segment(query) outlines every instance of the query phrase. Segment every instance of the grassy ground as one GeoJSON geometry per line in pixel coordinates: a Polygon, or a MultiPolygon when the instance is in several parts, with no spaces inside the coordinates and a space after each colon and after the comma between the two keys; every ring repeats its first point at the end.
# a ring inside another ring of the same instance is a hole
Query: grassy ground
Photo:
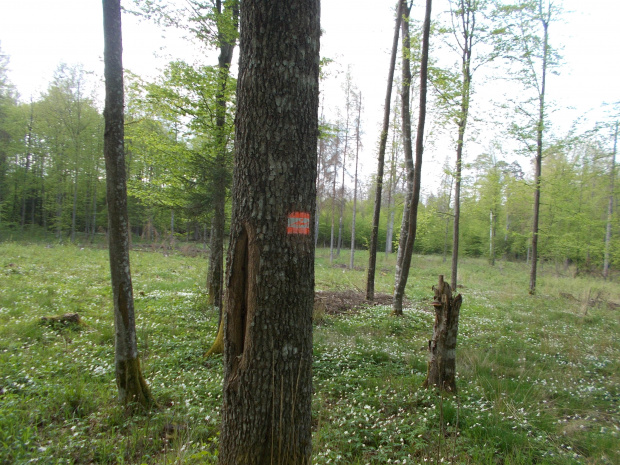
{"type": "MultiPolygon", "coordinates": [[[[420,388],[426,372],[426,347],[432,331],[431,287],[448,268],[438,257],[414,257],[407,293],[411,304],[401,319],[389,316],[390,308],[378,307],[343,316],[317,315],[314,336],[314,464],[452,463],[491,464],[569,463],[620,464],[620,311],[607,302],[620,303],[620,286],[591,279],[563,277],[554,267],[544,266],[537,297],[527,296],[528,274],[524,264],[500,262],[494,268],[479,260],[462,261],[463,303],[457,355],[459,396],[446,398],[420,388]]],[[[139,251],[132,254],[138,333],[144,372],[161,407],[156,411],[130,418],[116,405],[113,366],[113,329],[106,250],[67,246],[24,245],[0,242],[0,463],[89,464],[183,464],[216,463],[222,375],[221,359],[203,360],[202,356],[214,337],[218,316],[204,305],[205,258],[139,251]],[[40,317],[78,311],[85,325],[71,329],[41,326],[40,317]]],[[[348,261],[348,251],[332,267],[326,250],[317,251],[316,285],[318,290],[364,289],[365,272],[338,267],[348,261]]],[[[391,293],[394,262],[379,256],[376,291],[391,293]]],[[[358,251],[356,265],[363,269],[368,256],[358,251]]]]}

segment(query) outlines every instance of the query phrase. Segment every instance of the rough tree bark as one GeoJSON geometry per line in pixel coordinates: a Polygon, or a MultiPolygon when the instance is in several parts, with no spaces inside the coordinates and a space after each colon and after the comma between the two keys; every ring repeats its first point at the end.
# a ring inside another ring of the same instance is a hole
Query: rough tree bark
{"type": "Polygon", "coordinates": [[[237,99],[236,136],[236,157],[233,178],[233,203],[230,244],[227,261],[225,313],[224,389],[219,459],[221,465],[268,464],[301,465],[310,464],[311,445],[312,351],[312,315],[314,296],[314,241],[311,233],[310,218],[315,211],[318,125],[318,94],[320,17],[319,0],[244,0],[241,4],[240,60],[237,99]]]}
{"type": "Polygon", "coordinates": [[[124,404],[136,403],[146,406],[153,403],[153,399],[141,371],[136,338],[134,306],[129,258],[129,225],[127,209],[127,198],[124,144],[124,99],[122,53],[121,11],[120,0],[103,0],[105,87],[106,91],[104,115],[105,120],[104,149],[106,168],[107,197],[109,226],[109,253],[114,306],[115,338],[115,370],[119,401],[124,404]]]}
{"type": "Polygon", "coordinates": [[[460,309],[462,302],[461,293],[452,298],[452,291],[449,284],[444,281],[444,276],[440,274],[438,285],[433,287],[435,294],[433,304],[435,311],[435,320],[432,339],[429,343],[429,355],[427,377],[423,384],[424,388],[435,387],[450,392],[456,393],[456,347],[460,309]]]}
{"type": "Polygon", "coordinates": [[[417,217],[420,194],[422,161],[424,146],[424,132],[426,112],[426,102],[428,70],[428,63],[430,28],[431,18],[432,0],[426,0],[425,17],[423,25],[422,50],[420,69],[420,93],[419,114],[416,138],[416,153],[414,171],[414,187],[408,214],[408,225],[407,240],[403,251],[402,264],[400,275],[395,284],[394,296],[392,308],[393,315],[402,315],[402,309],[404,294],[408,277],[414,243],[416,238],[417,222],[417,217]]]}
{"type": "Polygon", "coordinates": [[[370,301],[374,301],[374,284],[376,269],[376,260],[381,204],[385,154],[389,127],[389,122],[391,102],[391,96],[398,44],[402,12],[404,0],[398,0],[396,10],[396,22],[393,40],[387,84],[386,96],[384,106],[384,115],[382,131],[380,136],[380,140],[378,160],[378,169],[376,179],[376,187],[372,229],[369,247],[369,262],[367,274],[366,291],[366,299],[370,301]]]}

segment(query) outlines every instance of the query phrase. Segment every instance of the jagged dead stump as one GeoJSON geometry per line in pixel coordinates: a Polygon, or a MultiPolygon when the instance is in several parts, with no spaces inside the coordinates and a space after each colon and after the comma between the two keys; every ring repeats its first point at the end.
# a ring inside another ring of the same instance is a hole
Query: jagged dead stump
{"type": "Polygon", "coordinates": [[[456,392],[455,368],[456,364],[456,349],[459,315],[462,298],[461,293],[453,298],[450,285],[444,281],[444,276],[440,274],[438,286],[432,286],[435,293],[433,304],[435,312],[435,320],[432,340],[429,341],[429,355],[427,377],[423,386],[427,388],[434,387],[450,392],[456,392]]]}

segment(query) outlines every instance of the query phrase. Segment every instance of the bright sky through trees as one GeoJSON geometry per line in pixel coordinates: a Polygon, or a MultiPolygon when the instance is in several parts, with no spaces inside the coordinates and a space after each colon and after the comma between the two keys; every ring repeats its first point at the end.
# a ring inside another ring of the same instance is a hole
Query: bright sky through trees
{"type": "MultiPolygon", "coordinates": [[[[9,54],[9,77],[25,102],[46,89],[59,63],[64,62],[70,65],[82,63],[86,70],[102,76],[103,35],[100,0],[22,0],[18,1],[0,0],[0,46],[3,54],[9,54]]],[[[551,120],[560,134],[564,134],[578,117],[588,117],[587,129],[600,119],[602,102],[620,102],[620,62],[617,58],[617,47],[620,42],[620,31],[615,23],[620,16],[620,3],[615,0],[563,0],[564,10],[563,21],[554,25],[550,32],[553,45],[559,48],[564,60],[558,75],[549,77],[549,97],[558,111],[551,114],[551,120]]],[[[362,163],[365,175],[375,169],[376,148],[379,133],[393,24],[394,1],[348,0],[327,0],[322,2],[322,31],[321,55],[332,58],[337,62],[330,67],[331,77],[325,88],[328,104],[341,106],[341,82],[350,63],[353,81],[364,96],[364,131],[362,163]]],[[[205,57],[205,51],[187,44],[172,31],[161,31],[149,23],[140,21],[129,15],[124,15],[124,64],[127,69],[145,77],[153,77],[171,58],[191,60],[205,57]]],[[[502,83],[496,84],[489,89],[478,87],[474,98],[495,99],[501,96],[502,83]]],[[[437,0],[434,10],[434,18],[448,9],[447,0],[437,0]]],[[[443,147],[426,153],[442,163],[447,153],[443,147]]],[[[423,4],[417,0],[412,11],[412,17],[421,21],[423,14],[423,4]]],[[[215,64],[217,56],[214,50],[205,62],[215,64]]],[[[470,152],[484,150],[486,146],[471,145],[470,152]]],[[[468,158],[474,159],[477,153],[470,153],[468,158]]],[[[124,1],[124,7],[131,7],[130,2],[124,1]]]]}

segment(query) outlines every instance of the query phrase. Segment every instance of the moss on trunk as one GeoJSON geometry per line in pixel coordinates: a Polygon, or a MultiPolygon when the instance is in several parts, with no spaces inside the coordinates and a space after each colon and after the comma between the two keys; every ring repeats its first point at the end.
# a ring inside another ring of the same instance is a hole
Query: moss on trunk
{"type": "Polygon", "coordinates": [[[216,337],[216,338],[212,346],[205,355],[205,359],[215,355],[223,353],[224,343],[223,345],[224,339],[224,320],[225,319],[221,318],[220,323],[216,337]]]}
{"type": "Polygon", "coordinates": [[[123,404],[127,405],[132,404],[137,404],[143,407],[151,407],[156,405],[149,388],[141,372],[140,361],[139,357],[124,361],[116,361],[116,378],[119,395],[119,401],[123,404]]]}

